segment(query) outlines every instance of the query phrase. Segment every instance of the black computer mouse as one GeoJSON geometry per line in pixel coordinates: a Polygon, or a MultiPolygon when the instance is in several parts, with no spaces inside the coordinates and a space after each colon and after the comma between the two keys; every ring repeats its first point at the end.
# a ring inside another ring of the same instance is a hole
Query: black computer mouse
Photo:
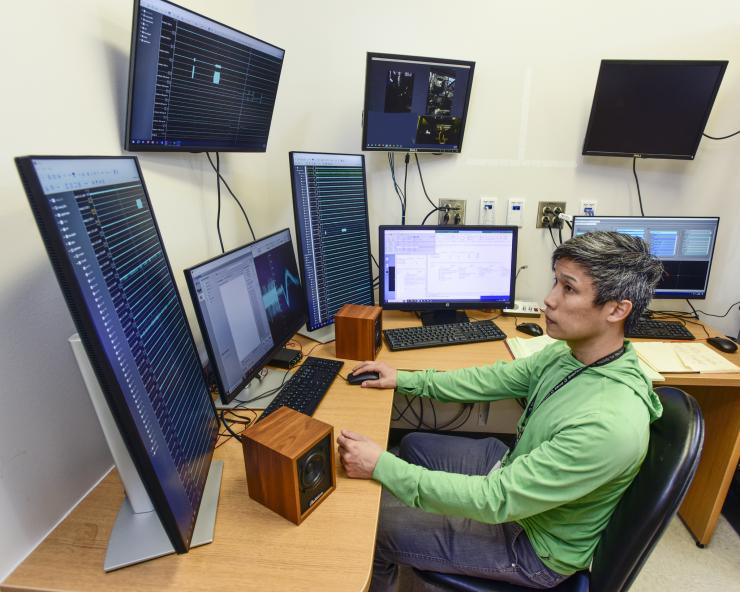
{"type": "Polygon", "coordinates": [[[738,347],[736,343],[729,339],[717,336],[716,337],[707,338],[707,343],[711,345],[715,348],[725,353],[733,353],[737,351],[738,347]]]}
{"type": "Polygon", "coordinates": [[[379,378],[379,374],[376,372],[370,371],[353,374],[351,373],[347,376],[347,380],[350,385],[361,385],[362,382],[366,380],[376,380],[379,378]]]}
{"type": "Polygon", "coordinates": [[[517,330],[529,335],[534,336],[539,336],[543,335],[543,330],[538,324],[534,323],[524,323],[516,325],[517,330]]]}

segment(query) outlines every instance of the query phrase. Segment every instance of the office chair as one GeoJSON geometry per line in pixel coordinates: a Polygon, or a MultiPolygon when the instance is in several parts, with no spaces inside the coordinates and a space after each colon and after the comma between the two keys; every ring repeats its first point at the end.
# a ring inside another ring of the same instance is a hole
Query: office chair
{"type": "MultiPolygon", "coordinates": [[[[621,499],[602,535],[594,554],[590,571],[578,572],[551,590],[555,592],[624,592],[629,589],[668,524],[679,508],[697,469],[704,438],[704,424],[701,410],[693,397],[674,387],[660,387],[655,389],[663,406],[663,416],[651,425],[650,441],[646,457],[638,474],[621,499]]],[[[461,575],[413,570],[413,576],[433,589],[460,592],[525,592],[533,589],[507,583],[461,575]]]]}

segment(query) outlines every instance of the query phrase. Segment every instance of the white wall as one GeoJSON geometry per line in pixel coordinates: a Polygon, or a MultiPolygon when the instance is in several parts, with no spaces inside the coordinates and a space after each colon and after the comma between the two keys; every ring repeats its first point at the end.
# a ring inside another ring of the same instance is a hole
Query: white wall
{"type": "MultiPolygon", "coordinates": [[[[534,204],[541,199],[566,200],[571,210],[584,198],[598,199],[601,214],[638,214],[636,192],[629,159],[583,158],[580,151],[600,58],[730,59],[730,64],[707,129],[716,136],[740,129],[740,5],[731,1],[708,0],[702,3],[627,0],[603,10],[600,3],[573,1],[564,3],[473,0],[462,3],[428,1],[355,3],[333,0],[310,2],[223,0],[181,0],[185,5],[287,49],[268,153],[223,156],[224,174],[245,202],[258,235],[293,225],[287,153],[291,149],[358,153],[366,50],[473,59],[477,64],[463,154],[421,158],[430,195],[478,200],[481,195],[497,195],[500,208],[509,196],[526,197],[529,209],[520,242],[520,262],[530,267],[519,276],[519,297],[541,301],[549,285],[550,236],[534,228],[534,204]]],[[[66,340],[74,330],[12,164],[12,156],[28,154],[121,154],[132,6],[119,0],[44,1],[8,4],[5,34],[0,41],[7,81],[2,94],[2,138],[0,165],[0,247],[3,276],[0,311],[0,581],[112,464],[66,340]]],[[[721,215],[722,221],[708,299],[700,309],[721,313],[740,296],[740,254],[730,246],[740,220],[740,139],[702,142],[695,162],[650,161],[637,163],[646,214],[721,215]]],[[[139,156],[173,269],[177,270],[217,253],[214,182],[203,155],[139,156]]],[[[398,222],[400,214],[383,154],[367,153],[371,225],[398,222]]],[[[248,240],[248,233],[238,211],[227,202],[224,235],[228,248],[248,240]]],[[[415,171],[409,171],[409,222],[419,223],[428,210],[415,171]]],[[[731,334],[737,334],[740,316],[737,310],[714,324],[731,334]]]]}

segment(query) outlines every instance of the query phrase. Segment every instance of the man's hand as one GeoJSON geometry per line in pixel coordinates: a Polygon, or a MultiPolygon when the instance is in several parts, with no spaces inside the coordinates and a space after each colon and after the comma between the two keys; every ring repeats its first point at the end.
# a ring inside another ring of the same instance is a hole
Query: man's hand
{"type": "Polygon", "coordinates": [[[368,479],[372,478],[373,471],[383,450],[380,446],[365,436],[348,430],[341,430],[340,434],[337,439],[341,463],[349,477],[368,479]]]}
{"type": "Polygon", "coordinates": [[[367,372],[375,372],[379,374],[378,380],[367,380],[362,382],[361,387],[365,388],[369,387],[382,389],[391,388],[395,389],[397,385],[396,381],[397,373],[396,369],[383,362],[366,361],[353,368],[352,373],[355,374],[367,372]]]}

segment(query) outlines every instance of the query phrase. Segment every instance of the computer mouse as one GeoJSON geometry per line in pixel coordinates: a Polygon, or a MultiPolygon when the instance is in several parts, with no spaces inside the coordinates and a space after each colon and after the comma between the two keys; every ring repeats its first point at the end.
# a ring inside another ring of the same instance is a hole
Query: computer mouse
{"type": "Polygon", "coordinates": [[[543,330],[538,324],[534,323],[524,323],[516,325],[517,330],[529,335],[534,336],[539,336],[543,335],[543,330]]]}
{"type": "Polygon", "coordinates": [[[354,374],[350,373],[347,377],[347,380],[350,385],[361,385],[362,382],[366,380],[376,380],[379,378],[379,374],[376,372],[370,371],[354,374]]]}
{"type": "Polygon", "coordinates": [[[738,347],[736,343],[729,339],[717,336],[716,337],[707,338],[707,343],[711,345],[715,348],[725,353],[733,353],[737,351],[738,347]]]}

